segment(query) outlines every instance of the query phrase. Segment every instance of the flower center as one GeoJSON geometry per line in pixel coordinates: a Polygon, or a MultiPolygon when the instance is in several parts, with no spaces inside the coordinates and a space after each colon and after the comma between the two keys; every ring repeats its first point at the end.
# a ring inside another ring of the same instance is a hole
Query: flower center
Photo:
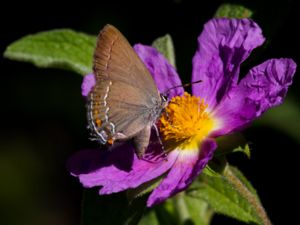
{"type": "Polygon", "coordinates": [[[185,92],[183,96],[177,96],[171,99],[169,103],[159,121],[159,126],[160,132],[162,136],[165,147],[167,151],[177,148],[184,150],[195,150],[199,149],[200,143],[207,137],[214,127],[215,123],[214,119],[210,115],[206,110],[208,105],[204,103],[204,100],[197,97],[191,95],[185,92]]]}

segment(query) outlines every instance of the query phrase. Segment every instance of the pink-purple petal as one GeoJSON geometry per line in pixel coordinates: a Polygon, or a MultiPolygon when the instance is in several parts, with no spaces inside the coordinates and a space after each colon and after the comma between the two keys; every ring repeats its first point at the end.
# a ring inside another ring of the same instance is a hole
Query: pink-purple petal
{"type": "Polygon", "coordinates": [[[94,75],[95,74],[88,74],[84,76],[83,81],[81,86],[81,90],[82,96],[87,97],[88,95],[91,91],[95,85],[96,83],[96,79],[94,75]]]}
{"type": "Polygon", "coordinates": [[[289,87],[296,70],[296,65],[293,60],[281,58],[282,59],[271,59],[251,69],[244,79],[242,79],[240,83],[231,89],[223,100],[215,110],[215,116],[222,119],[223,127],[219,134],[225,134],[242,128],[270,108],[278,105],[282,103],[289,87]]]}
{"type": "Polygon", "coordinates": [[[265,40],[262,34],[260,27],[253,21],[249,19],[213,19],[206,23],[202,32],[198,39],[198,49],[193,59],[193,66],[192,81],[202,80],[202,84],[192,85],[193,94],[203,98],[210,108],[214,108],[222,98],[229,87],[237,82],[241,63],[247,58],[253,49],[261,45],[265,40]]]}
{"type": "MultiPolygon", "coordinates": [[[[82,151],[74,155],[69,161],[68,168],[72,175],[79,177],[80,181],[84,187],[89,187],[101,186],[99,194],[109,194],[122,191],[130,188],[134,188],[163,174],[173,166],[178,154],[175,151],[168,155],[167,159],[161,158],[155,161],[147,160],[140,160],[137,158],[133,148],[130,144],[125,143],[109,151],[91,150],[82,151]]],[[[148,147],[147,153],[150,152],[158,154],[161,149],[157,144],[153,144],[148,147]]]]}
{"type": "Polygon", "coordinates": [[[159,186],[155,188],[149,197],[147,203],[148,208],[153,206],[160,203],[168,198],[185,189],[190,185],[195,178],[203,169],[207,165],[208,161],[212,158],[214,152],[217,147],[216,142],[212,139],[207,139],[202,143],[201,148],[199,152],[185,152],[186,150],[173,150],[176,151],[181,151],[176,161],[168,174],[162,181],[159,186]]]}
{"type": "MultiPolygon", "coordinates": [[[[210,137],[203,141],[199,151],[192,151],[175,149],[168,154],[167,158],[163,157],[161,145],[156,141],[152,141],[145,154],[149,159],[138,160],[131,144],[126,142],[114,146],[109,150],[104,151],[98,150],[87,150],[76,153],[69,161],[68,168],[72,175],[78,177],[83,186],[88,187],[100,186],[99,194],[109,194],[132,188],[135,188],[162,175],[166,175],[158,186],[151,193],[147,202],[148,207],[158,204],[188,187],[204,168],[212,157],[217,145],[212,138],[239,130],[251,122],[271,107],[281,104],[292,81],[293,76],[296,70],[296,63],[290,59],[271,59],[251,69],[244,79],[238,82],[241,63],[247,58],[253,49],[263,44],[264,40],[260,27],[250,19],[213,19],[206,23],[203,31],[198,38],[198,49],[193,59],[193,68],[192,81],[203,81],[192,86],[193,94],[199,96],[205,100],[213,117],[217,119],[220,129],[213,132],[210,137]]],[[[171,97],[183,94],[183,87],[172,89],[169,93],[165,93],[168,89],[182,84],[174,67],[153,47],[136,44],[134,49],[148,69],[161,93],[167,94],[171,97]]],[[[86,97],[93,88],[96,82],[94,74],[89,74],[84,77],[82,85],[82,95],[86,97]]]]}
{"type": "Polygon", "coordinates": [[[181,85],[181,81],[175,69],[167,60],[162,54],[152,47],[140,44],[134,45],[134,49],[146,66],[153,78],[157,86],[159,91],[166,94],[170,97],[181,95],[184,91],[183,87],[179,87],[171,90],[167,93],[165,93],[168,89],[176,86],[181,85]]]}

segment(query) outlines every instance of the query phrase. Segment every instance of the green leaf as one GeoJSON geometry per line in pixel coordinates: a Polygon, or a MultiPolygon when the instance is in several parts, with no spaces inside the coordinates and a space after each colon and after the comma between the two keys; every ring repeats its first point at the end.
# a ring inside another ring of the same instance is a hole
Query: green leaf
{"type": "Polygon", "coordinates": [[[251,153],[250,148],[248,144],[247,143],[244,147],[240,146],[234,149],[233,148],[233,152],[241,152],[245,154],[250,160],[251,156],[251,153]]]}
{"type": "Polygon", "coordinates": [[[241,5],[229,4],[222,4],[217,10],[215,14],[215,17],[220,18],[218,17],[235,18],[251,18],[251,17],[253,13],[250,9],[248,9],[241,5]]]}
{"type": "Polygon", "coordinates": [[[171,36],[168,34],[166,34],[166,35],[156,39],[156,40],[153,41],[152,46],[155,48],[167,58],[171,65],[173,65],[175,68],[175,54],[173,42],[171,36]]]}
{"type": "Polygon", "coordinates": [[[123,225],[137,225],[143,214],[146,207],[146,202],[147,196],[135,199],[134,201],[128,202],[125,193],[120,193],[112,195],[103,196],[99,196],[97,189],[89,189],[84,191],[84,195],[82,205],[82,225],[116,225],[114,224],[123,225]]]}
{"type": "Polygon", "coordinates": [[[187,192],[191,197],[197,198],[201,199],[205,201],[212,207],[215,212],[228,216],[247,223],[267,224],[268,219],[266,215],[258,197],[255,190],[250,183],[237,168],[227,166],[224,172],[224,175],[219,177],[213,176],[208,176],[202,173],[198,182],[194,182],[187,192]]]}
{"type": "Polygon", "coordinates": [[[92,71],[92,57],[96,41],[96,37],[68,29],[57,29],[26,36],[9,45],[4,53],[4,57],[14,60],[33,63],[35,66],[45,68],[62,68],[84,75],[92,71]]]}
{"type": "Polygon", "coordinates": [[[259,202],[259,198],[255,189],[252,185],[242,173],[237,167],[230,166],[230,170],[243,184],[257,199],[259,202]]]}
{"type": "Polygon", "coordinates": [[[221,174],[212,169],[209,165],[205,165],[207,166],[203,169],[202,173],[208,176],[213,176],[217,177],[221,176],[221,174]]]}

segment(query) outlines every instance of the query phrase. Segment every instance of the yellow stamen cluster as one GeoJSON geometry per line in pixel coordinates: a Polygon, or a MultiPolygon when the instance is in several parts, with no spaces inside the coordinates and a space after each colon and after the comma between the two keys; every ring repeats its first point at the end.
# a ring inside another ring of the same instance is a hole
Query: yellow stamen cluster
{"type": "Polygon", "coordinates": [[[162,136],[166,149],[169,150],[177,148],[188,150],[194,150],[198,148],[203,139],[207,137],[212,130],[214,125],[214,120],[206,110],[208,106],[198,97],[192,96],[185,92],[183,96],[177,96],[171,99],[162,116],[159,123],[160,132],[162,136]]]}

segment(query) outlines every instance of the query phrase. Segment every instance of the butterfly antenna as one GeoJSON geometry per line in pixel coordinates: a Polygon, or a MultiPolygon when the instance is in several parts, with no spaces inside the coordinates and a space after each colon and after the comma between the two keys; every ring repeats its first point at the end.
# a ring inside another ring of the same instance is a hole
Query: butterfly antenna
{"type": "Polygon", "coordinates": [[[188,87],[194,84],[196,84],[202,82],[202,80],[197,80],[199,81],[196,81],[180,85],[174,86],[170,88],[165,91],[164,90],[164,94],[168,94],[170,90],[172,90],[179,87],[188,87]]]}

